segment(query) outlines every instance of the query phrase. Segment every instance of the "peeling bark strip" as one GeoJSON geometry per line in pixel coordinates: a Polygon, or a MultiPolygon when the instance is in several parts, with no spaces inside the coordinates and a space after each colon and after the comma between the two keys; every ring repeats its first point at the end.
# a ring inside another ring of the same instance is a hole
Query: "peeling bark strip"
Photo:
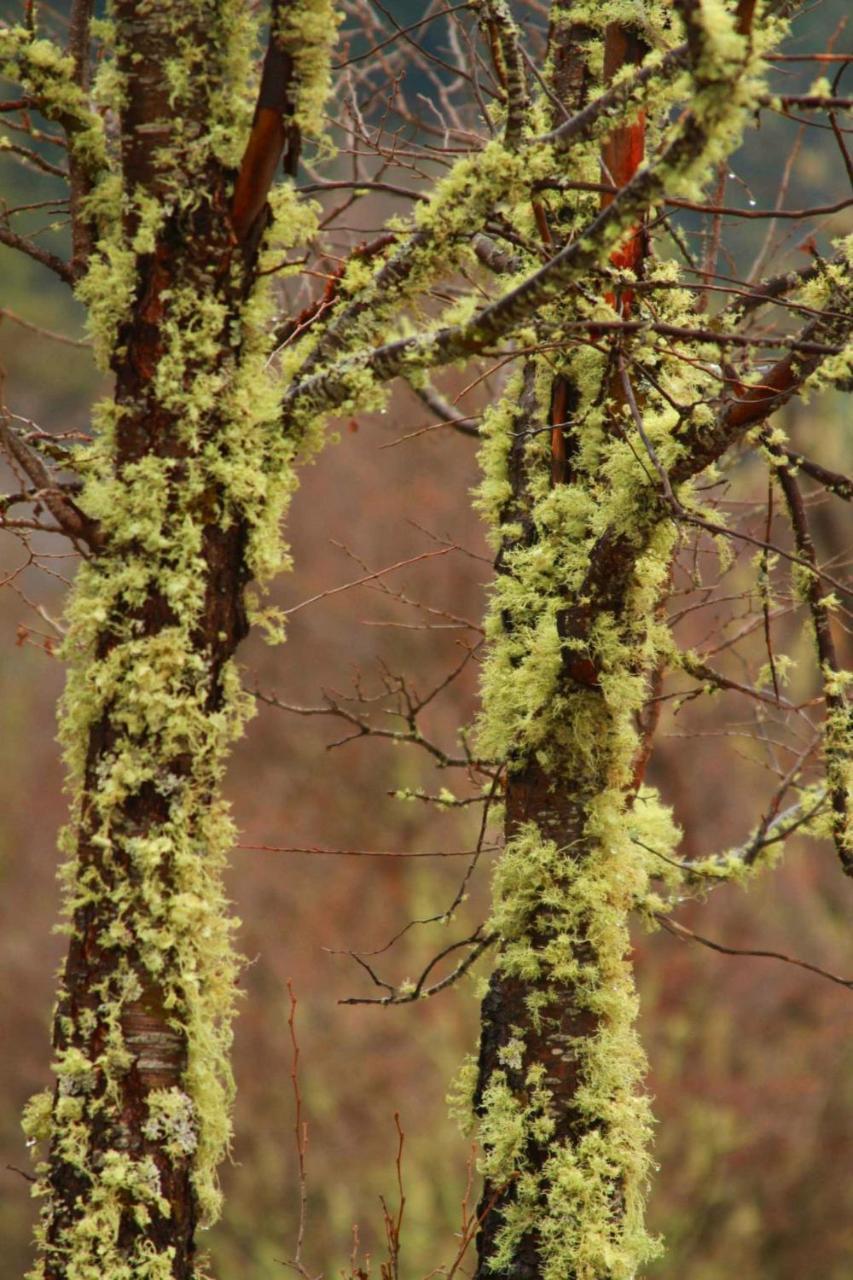
{"type": "Polygon", "coordinates": [[[249,139],[234,189],[231,214],[235,232],[240,242],[256,249],[264,224],[259,224],[278,165],[282,160],[284,172],[292,176],[296,174],[301,146],[300,130],[294,119],[295,104],[293,96],[294,60],[280,33],[281,11],[287,7],[287,0],[274,0],[271,12],[271,31],[263,66],[260,90],[249,139]]]}
{"type": "MultiPolygon", "coordinates": [[[[602,168],[605,181],[620,189],[632,180],[643,162],[645,150],[645,111],[640,111],[636,120],[616,130],[606,141],[602,149],[602,168]]],[[[604,81],[609,86],[619,71],[629,65],[638,66],[649,51],[644,40],[636,33],[612,22],[606,27],[604,43],[604,81]]],[[[644,229],[640,226],[633,229],[611,256],[611,263],[617,268],[626,269],[639,274],[646,249],[644,229]]],[[[631,310],[633,294],[629,288],[621,292],[617,311],[627,318],[631,310]]],[[[612,201],[612,195],[606,194],[601,201],[605,209],[612,201]]],[[[613,295],[608,295],[609,302],[613,295]]]]}

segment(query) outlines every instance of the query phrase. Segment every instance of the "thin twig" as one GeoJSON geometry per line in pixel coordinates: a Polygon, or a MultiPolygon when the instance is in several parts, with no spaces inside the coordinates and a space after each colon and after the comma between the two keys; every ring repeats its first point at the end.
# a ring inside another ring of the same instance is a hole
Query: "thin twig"
{"type": "Polygon", "coordinates": [[[655,912],[654,916],[663,928],[682,941],[694,941],[717,952],[730,956],[774,959],[809,971],[849,990],[853,990],[853,979],[845,979],[817,966],[779,952],[760,949],[746,949],[730,947],[708,938],[672,920],[661,912],[655,912]]]}

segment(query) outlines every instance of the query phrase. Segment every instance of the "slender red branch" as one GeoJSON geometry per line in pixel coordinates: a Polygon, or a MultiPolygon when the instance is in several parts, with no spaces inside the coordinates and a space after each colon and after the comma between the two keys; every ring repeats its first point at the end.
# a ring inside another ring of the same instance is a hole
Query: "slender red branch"
{"type": "Polygon", "coordinates": [[[283,158],[285,172],[294,175],[297,169],[301,143],[300,132],[293,120],[292,83],[294,76],[294,64],[291,55],[282,45],[277,31],[281,10],[288,0],[272,0],[269,39],[263,67],[260,89],[250,135],[237,178],[232,203],[231,214],[235,233],[240,244],[251,250],[258,242],[263,229],[266,202],[279,162],[283,158]]]}

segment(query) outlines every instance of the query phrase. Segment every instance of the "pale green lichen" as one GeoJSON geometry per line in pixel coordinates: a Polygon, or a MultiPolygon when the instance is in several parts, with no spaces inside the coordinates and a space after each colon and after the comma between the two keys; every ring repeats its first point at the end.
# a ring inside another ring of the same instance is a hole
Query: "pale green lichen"
{"type": "Polygon", "coordinates": [[[295,72],[294,121],[306,135],[315,140],[320,140],[325,132],[324,114],[331,87],[330,53],[336,47],[339,26],[344,15],[331,0],[297,0],[278,7],[277,39],[293,58],[295,72]]]}
{"type": "Polygon", "coordinates": [[[675,841],[673,825],[650,792],[629,811],[629,784],[637,740],[633,717],[645,698],[644,678],[662,643],[648,619],[665,581],[674,541],[672,523],[662,519],[639,556],[624,618],[618,626],[605,613],[590,633],[587,653],[600,672],[597,690],[572,689],[563,672],[565,648],[556,619],[582,581],[600,517],[627,526],[647,517],[655,502],[637,458],[593,431],[585,446],[587,466],[574,481],[552,488],[548,481],[548,442],[540,432],[523,445],[533,506],[525,513],[537,536],[517,542],[505,460],[520,411],[517,384],[487,420],[483,450],[486,475],[480,501],[485,510],[511,522],[498,526],[504,541],[504,571],[495,584],[488,628],[492,648],[483,673],[482,749],[515,764],[537,755],[560,787],[569,786],[583,798],[586,815],[576,848],[561,849],[531,822],[513,834],[496,868],[491,928],[501,937],[500,970],[544,991],[570,992],[578,1007],[596,1015],[596,1031],[576,1046],[584,1081],[573,1103],[591,1126],[575,1144],[557,1143],[538,1173],[527,1167],[526,1148],[549,1116],[548,1090],[543,1083],[523,1106],[497,1075],[485,1084],[478,1107],[478,1135],[484,1148],[483,1171],[493,1184],[520,1175],[489,1265],[497,1271],[510,1264],[516,1244],[534,1224],[542,1243],[543,1273],[551,1280],[565,1275],[629,1277],[656,1249],[642,1227],[642,1207],[648,1170],[649,1110],[639,1091],[644,1062],[633,1028],[636,1006],[627,960],[629,911],[646,890],[649,858],[631,838],[631,826],[642,825],[648,839],[675,841]],[[614,1196],[624,1205],[614,1213],[614,1196]]]}
{"type": "MultiPolygon", "coordinates": [[[[639,905],[652,903],[651,876],[676,887],[679,832],[668,809],[650,788],[634,793],[638,714],[646,701],[648,676],[672,654],[672,639],[657,615],[677,543],[677,530],[649,461],[648,443],[667,469],[678,463],[684,421],[714,421],[706,402],[716,395],[715,349],[695,344],[690,365],[639,334],[632,346],[636,381],[646,439],[641,438],[625,405],[617,411],[602,388],[611,376],[606,357],[594,344],[542,360],[511,379],[502,398],[487,411],[481,428],[483,481],[476,497],[501,560],[487,619],[488,652],[483,671],[479,750],[506,763],[511,788],[515,771],[534,765],[546,773],[555,792],[572,796],[575,814],[561,844],[547,812],[512,829],[494,875],[491,928],[501,940],[497,972],[524,986],[540,1053],[573,1054],[579,1081],[571,1097],[575,1137],[550,1141],[545,1160],[534,1158],[559,1104],[547,1077],[532,1077],[523,1034],[504,1035],[492,1075],[478,1082],[474,1127],[484,1151],[480,1166],[491,1190],[509,1186],[488,1266],[509,1271],[521,1240],[533,1231],[545,1280],[631,1280],[658,1249],[642,1223],[649,1170],[650,1111],[641,1089],[645,1062],[634,1028],[637,1004],[629,961],[628,915],[639,905]],[[631,547],[629,575],[614,605],[584,599],[591,553],[604,534],[631,547]],[[576,393],[565,441],[572,461],[563,483],[552,483],[548,420],[553,373],[566,377],[576,393]],[[554,1027],[566,1002],[587,1020],[569,1050],[554,1027]],[[588,624],[567,636],[561,623],[570,605],[591,605],[588,624]],[[595,677],[573,678],[574,663],[595,677]]],[[[660,179],[667,192],[700,187],[719,156],[732,150],[759,87],[758,59],[720,4],[703,9],[703,56],[677,90],[690,86],[695,129],[689,153],[680,140],[681,123],[660,124],[658,138],[669,148],[660,179]]],[[[539,333],[553,337],[574,320],[610,322],[619,315],[599,294],[558,296],[555,288],[538,315],[539,333]]],[[[591,24],[590,53],[608,21],[633,22],[662,42],[670,36],[663,10],[620,5],[572,7],[567,19],[591,24]]],[[[655,296],[656,314],[684,326],[691,324],[692,300],[688,290],[664,289],[655,296]]],[[[552,213],[570,235],[590,217],[588,197],[560,194],[552,213]]],[[[630,204],[623,224],[614,222],[597,248],[599,265],[631,224],[630,204]]],[[[571,155],[578,174],[598,163],[598,141],[594,138],[571,155]]],[[[675,263],[648,263],[648,280],[678,281],[675,263]]],[[[677,495],[684,507],[699,510],[688,486],[677,495]]],[[[600,76],[603,63],[591,53],[590,72],[600,76]]],[[[672,97],[671,85],[660,99],[662,117],[672,97]]],[[[580,254],[577,280],[592,265],[580,254]]]]}
{"type": "MultiPolygon", "coordinates": [[[[172,1275],[173,1250],[160,1251],[139,1231],[128,1244],[119,1238],[122,1221],[144,1228],[154,1214],[168,1214],[157,1164],[188,1169],[200,1222],[214,1222],[221,1206],[217,1170],[230,1139],[233,1084],[229,1059],[238,966],[221,872],[234,837],[227,806],[218,798],[228,752],[254,710],[232,658],[217,668],[198,637],[209,569],[205,556],[206,531],[243,526],[245,568],[262,582],[288,562],[280,521],[295,486],[295,443],[281,432],[281,381],[271,361],[272,293],[268,269],[284,251],[311,240],[317,212],[287,184],[272,197],[273,221],[261,256],[259,282],[243,301],[237,265],[216,281],[207,267],[179,266],[171,289],[161,295],[161,351],[144,390],[150,404],[174,423],[173,456],[153,450],[117,466],[118,437],[136,404],[106,401],[95,411],[96,439],[74,457],[85,484],[79,502],[100,528],[104,549],[82,563],[68,608],[65,653],[70,669],[60,717],[72,797],[71,822],[62,842],[68,858],[62,873],[69,933],[85,918],[98,921],[93,941],[109,958],[103,977],[89,987],[86,1007],[70,1013],[60,1001],[55,1093],[36,1095],[24,1121],[30,1139],[51,1143],[51,1160],[68,1165],[86,1186],[86,1206],[56,1227],[54,1192],[41,1175],[35,1191],[42,1198],[41,1257],[33,1276],[42,1276],[48,1251],[63,1250],[67,1280],[164,1280],[172,1275]],[[138,1056],[159,1052],[134,1030],[135,1011],[155,996],[163,1015],[162,1037],[175,1037],[186,1059],[177,1085],[148,1091],[142,1133],[149,1150],[138,1157],[124,1150],[122,1103],[124,1084],[138,1056]],[[138,827],[128,817],[128,804],[143,793],[157,796],[159,817],[138,827]],[[89,735],[108,720],[111,736],[92,775],[89,735]],[[140,612],[154,598],[169,612],[157,629],[144,628],[140,612]],[[113,1134],[112,1149],[93,1154],[92,1130],[113,1134]],[[94,856],[76,855],[80,831],[94,856]]],[[[103,179],[90,198],[103,232],[80,290],[102,367],[120,366],[119,334],[136,307],[140,262],[157,250],[164,226],[188,227],[204,199],[206,167],[246,142],[241,111],[226,121],[230,76],[237,101],[243,101],[247,53],[257,44],[257,23],[241,3],[218,5],[218,65],[204,69],[183,33],[200,6],[161,6],[156,22],[176,25],[175,60],[164,68],[179,118],[192,97],[205,94],[213,129],[196,139],[177,127],[158,157],[158,192],[125,189],[117,171],[103,179]]],[[[116,93],[117,78],[100,78],[116,93]]],[[[125,36],[117,23],[115,49],[125,36]]]]}
{"type": "Polygon", "coordinates": [[[165,1150],[174,1157],[189,1156],[197,1150],[198,1140],[195,1109],[191,1098],[181,1090],[173,1088],[166,1090],[155,1090],[149,1093],[147,1100],[148,1118],[143,1125],[143,1133],[149,1139],[162,1142],[165,1150]]]}
{"type": "Polygon", "coordinates": [[[51,1132],[51,1119],[53,1104],[53,1094],[48,1090],[44,1090],[31,1096],[25,1106],[22,1118],[22,1129],[28,1140],[32,1143],[48,1139],[51,1132]]]}
{"type": "MultiPolygon", "coordinates": [[[[459,162],[398,233],[398,246],[374,271],[357,261],[348,268],[332,316],[273,360],[268,337],[269,292],[260,287],[238,308],[221,280],[181,278],[163,301],[162,348],[149,391],[175,422],[180,459],[150,455],[115,470],[115,451],[124,405],[102,409],[97,443],[78,460],[87,482],[80,503],[101,525],[111,552],[83,565],[69,613],[70,676],[62,717],[78,823],[85,813],[100,859],[65,871],[69,914],[109,898],[112,909],[96,941],[120,958],[90,1008],[62,1024],[64,1035],[106,1030],[96,1058],[68,1049],[56,1058],[59,1087],[50,1117],[43,1094],[27,1110],[28,1133],[46,1139],[91,1183],[88,1210],[65,1241],[74,1259],[68,1280],[125,1279],[115,1240],[122,1210],[130,1203],[137,1223],[164,1209],[155,1162],[112,1151],[98,1169],[87,1158],[87,1122],[110,1113],[133,1057],[123,1033],[123,1015],[153,982],[189,1056],[179,1087],[149,1091],[144,1136],[169,1161],[190,1161],[200,1215],[209,1222],[218,1212],[216,1169],[229,1140],[232,1083],[228,1062],[236,969],[220,876],[233,828],[218,795],[227,752],[252,710],[229,661],[210,690],[210,663],[196,641],[205,581],[204,531],[210,525],[245,528],[246,567],[262,581],[288,563],[279,523],[294,488],[296,452],[314,449],[324,413],[306,396],[281,431],[281,390],[316,356],[321,371],[335,355],[412,327],[403,310],[439,277],[476,265],[470,238],[495,211],[511,225],[522,247],[534,232],[532,185],[561,171],[557,149],[534,140],[516,151],[495,140],[459,162]],[[121,807],[145,786],[161,797],[166,816],[153,830],[126,830],[121,807]],[[88,794],[84,793],[87,734],[107,714],[116,737],[88,794]],[[169,606],[171,621],[149,636],[138,626],[138,611],[154,593],[169,606]]],[[[574,1101],[585,1127],[577,1142],[556,1142],[541,1168],[531,1166],[530,1146],[553,1138],[552,1091],[539,1065],[524,1068],[524,1031],[515,1027],[477,1103],[483,1170],[493,1182],[514,1181],[493,1266],[508,1265],[520,1236],[534,1223],[542,1242],[545,1280],[627,1280],[656,1248],[641,1225],[650,1116],[639,1086],[645,1064],[633,1029],[636,1003],[628,960],[628,911],[646,899],[655,854],[672,855],[679,838],[670,814],[651,790],[632,794],[632,772],[646,676],[666,654],[670,637],[654,617],[677,537],[629,416],[617,422],[601,391],[607,363],[594,344],[536,360],[532,389],[518,376],[485,419],[481,505],[504,559],[490,608],[480,743],[512,770],[534,759],[577,793],[583,816],[568,849],[532,823],[514,831],[496,871],[492,926],[501,938],[500,971],[538,985],[528,1000],[532,1023],[544,1026],[551,998],[568,989],[596,1026],[576,1047],[582,1076],[574,1101]],[[582,590],[591,548],[606,531],[630,539],[637,553],[619,614],[605,609],[582,637],[561,638],[558,615],[582,590]],[[536,397],[543,422],[554,371],[571,379],[579,394],[573,477],[552,487],[546,431],[518,439],[522,390],[536,397]],[[519,449],[529,478],[527,506],[514,508],[509,453],[519,449]],[[565,677],[567,655],[589,662],[597,678],[589,688],[565,677]]],[[[221,6],[216,74],[202,67],[181,23],[201,9],[164,4],[159,20],[174,26],[175,54],[164,67],[175,118],[158,159],[158,195],[125,189],[113,172],[88,197],[103,232],[82,293],[102,366],[116,360],[118,336],[136,301],[139,258],[155,251],[164,225],[182,226],[203,199],[205,166],[213,158],[234,164],[244,141],[249,108],[244,73],[258,30],[237,0],[221,6]],[[199,138],[182,126],[182,107],[205,94],[212,128],[199,138]]],[[[717,0],[704,10],[705,50],[695,77],[648,83],[658,110],[649,138],[672,146],[660,178],[675,191],[700,182],[738,135],[758,89],[757,61],[717,0]],[[677,149],[681,123],[667,124],[668,108],[687,87],[706,138],[686,160],[677,149]]],[[[701,369],[715,349],[697,346],[691,367],[640,335],[632,351],[657,381],[641,389],[646,436],[667,466],[678,460],[681,422],[701,420],[716,379],[701,369]]],[[[295,122],[311,137],[320,134],[336,12],[325,2],[286,5],[277,37],[294,53],[295,122]]],[[[614,319],[614,307],[575,288],[633,226],[637,210],[627,209],[564,279],[557,276],[535,318],[520,316],[515,339],[535,346],[542,332],[559,344],[564,325],[614,319]]],[[[564,18],[588,24],[594,88],[603,76],[601,36],[608,22],[628,23],[661,49],[673,40],[669,5],[615,2],[567,10],[564,18]]],[[[271,248],[306,245],[315,233],[315,212],[286,184],[275,195],[271,248]]],[[[597,212],[597,194],[550,191],[542,196],[560,234],[575,237],[597,212]]],[[[342,371],[341,412],[380,406],[386,395],[378,375],[357,358],[342,371]]],[[[639,97],[599,124],[571,153],[574,176],[596,182],[601,138],[641,106],[639,97]]],[[[69,67],[21,35],[32,73],[68,84],[69,67]]],[[[129,1277],[169,1276],[170,1257],[139,1242],[129,1277]]],[[[656,298],[656,316],[677,323],[690,309],[688,293],[669,289],[656,298]]],[[[117,102],[124,88],[109,57],[94,92],[117,102]]],[[[479,317],[465,300],[441,318],[476,336],[479,317]]],[[[551,108],[537,91],[525,137],[543,128],[551,108]]],[[[434,358],[429,339],[410,350],[412,373],[434,358]]],[[[537,255],[522,250],[518,281],[538,265],[537,255]]],[[[651,264],[648,279],[673,273],[672,264],[651,264]]]]}
{"type": "Polygon", "coordinates": [[[7,78],[19,84],[33,98],[42,114],[49,120],[61,124],[67,132],[74,156],[86,169],[93,182],[107,166],[105,122],[93,108],[85,93],[74,81],[74,60],[52,41],[22,26],[2,26],[0,30],[0,71],[7,78]]]}

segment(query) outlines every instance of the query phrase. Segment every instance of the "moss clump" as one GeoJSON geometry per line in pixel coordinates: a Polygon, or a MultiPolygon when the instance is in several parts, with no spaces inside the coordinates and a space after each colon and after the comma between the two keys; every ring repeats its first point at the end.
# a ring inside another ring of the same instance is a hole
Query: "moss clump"
{"type": "Polygon", "coordinates": [[[294,0],[296,2],[277,7],[278,25],[276,33],[279,42],[292,55],[295,70],[294,120],[304,134],[319,141],[325,131],[324,111],[331,89],[330,55],[337,42],[337,34],[343,15],[330,0],[294,0]]]}
{"type": "Polygon", "coordinates": [[[74,83],[74,60],[53,42],[22,26],[5,26],[0,29],[0,72],[7,78],[17,83],[35,100],[41,113],[48,119],[62,125],[67,132],[74,156],[94,179],[107,167],[105,123],[93,108],[83,90],[74,83]]]}

